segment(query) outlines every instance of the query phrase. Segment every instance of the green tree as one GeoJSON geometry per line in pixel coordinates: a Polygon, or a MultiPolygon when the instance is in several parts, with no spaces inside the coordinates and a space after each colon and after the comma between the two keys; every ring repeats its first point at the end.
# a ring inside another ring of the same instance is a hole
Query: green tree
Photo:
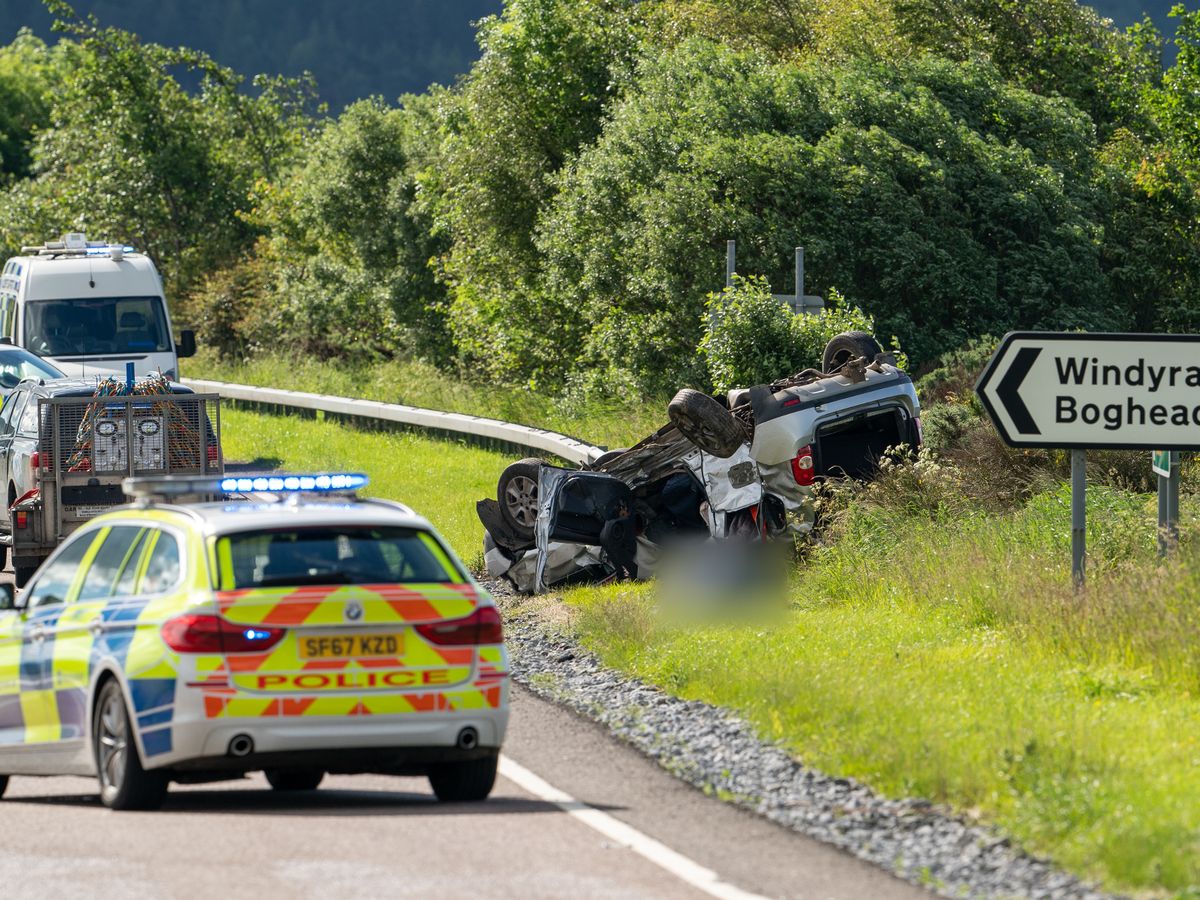
{"type": "MultiPolygon", "coordinates": [[[[284,340],[320,356],[373,356],[401,350],[443,363],[451,354],[439,299],[442,294],[429,263],[445,246],[431,235],[427,215],[414,204],[418,188],[411,159],[426,152],[434,114],[431,98],[409,98],[404,109],[389,107],[378,97],[354,103],[336,120],[328,122],[306,149],[303,164],[278,184],[264,188],[254,220],[270,237],[259,244],[259,253],[274,274],[268,293],[274,313],[268,320],[284,340]]],[[[219,283],[211,299],[215,327],[230,293],[219,283]]],[[[236,355],[243,336],[236,327],[228,332],[222,350],[236,355]]],[[[256,330],[264,323],[259,316],[246,311],[256,330]]]]}
{"type": "Polygon", "coordinates": [[[546,289],[534,319],[559,324],[561,359],[596,368],[630,371],[642,389],[661,389],[690,372],[704,298],[721,280],[723,240],[737,238],[741,272],[764,274],[783,292],[793,246],[808,247],[810,283],[821,291],[836,283],[919,363],[982,332],[1001,333],[1011,327],[1095,327],[1122,324],[1128,315],[1108,305],[1100,259],[1102,204],[1097,194],[1092,122],[1063,99],[1044,98],[1005,83],[993,67],[925,58],[902,64],[851,61],[836,69],[814,59],[795,66],[693,40],[671,53],[646,61],[636,90],[614,110],[603,134],[561,177],[561,190],[540,219],[539,242],[547,258],[546,289]]]}
{"type": "Polygon", "coordinates": [[[51,103],[50,126],[39,133],[33,147],[33,179],[16,183],[3,201],[4,211],[12,225],[8,240],[26,242],[71,229],[132,242],[156,258],[171,289],[183,291],[204,272],[239,254],[253,241],[255,230],[240,216],[255,180],[270,175],[293,151],[306,120],[307,84],[260,79],[255,97],[239,93],[242,79],[198,52],[144,44],[133,34],[76,17],[70,7],[59,0],[46,0],[74,41],[66,50],[71,64],[51,103]],[[180,66],[200,74],[199,94],[188,94],[171,74],[180,66]]]}
{"type": "Polygon", "coordinates": [[[51,49],[28,31],[22,30],[11,44],[0,49],[0,186],[13,179],[28,177],[32,164],[32,145],[35,133],[50,123],[50,95],[63,76],[63,49],[51,49]]]}
{"type": "Polygon", "coordinates": [[[483,53],[455,97],[443,97],[444,142],[436,171],[427,172],[423,182],[437,203],[437,227],[453,241],[441,265],[452,290],[450,318],[457,345],[465,358],[494,372],[535,371],[558,358],[560,335],[529,317],[537,305],[541,260],[532,236],[539,211],[554,192],[554,175],[599,134],[604,113],[620,91],[638,41],[637,4],[634,0],[511,0],[502,15],[484,20],[478,34],[483,53]]]}

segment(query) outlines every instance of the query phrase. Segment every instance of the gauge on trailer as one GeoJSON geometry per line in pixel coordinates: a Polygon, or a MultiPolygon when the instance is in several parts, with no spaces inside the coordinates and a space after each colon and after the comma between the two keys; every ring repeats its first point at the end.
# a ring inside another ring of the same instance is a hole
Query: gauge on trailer
{"type": "Polygon", "coordinates": [[[107,437],[116,434],[117,430],[117,423],[110,421],[102,421],[96,425],[96,434],[107,437]]]}

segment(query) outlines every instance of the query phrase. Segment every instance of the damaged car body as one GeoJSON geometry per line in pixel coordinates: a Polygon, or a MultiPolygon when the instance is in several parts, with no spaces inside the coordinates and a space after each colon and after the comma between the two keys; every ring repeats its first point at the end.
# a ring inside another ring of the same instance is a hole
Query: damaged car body
{"type": "Polygon", "coordinates": [[[630,448],[605,452],[590,464],[573,470],[532,458],[511,464],[501,476],[496,499],[481,500],[476,507],[485,528],[485,558],[489,576],[507,578],[518,590],[531,593],[573,582],[652,577],[673,544],[686,541],[723,540],[759,541],[809,531],[813,525],[812,486],[820,478],[870,479],[885,451],[897,445],[920,446],[919,403],[911,378],[865,333],[847,333],[829,342],[822,372],[811,369],[785,379],[716,397],[686,388],[668,406],[670,423],[630,448]]]}

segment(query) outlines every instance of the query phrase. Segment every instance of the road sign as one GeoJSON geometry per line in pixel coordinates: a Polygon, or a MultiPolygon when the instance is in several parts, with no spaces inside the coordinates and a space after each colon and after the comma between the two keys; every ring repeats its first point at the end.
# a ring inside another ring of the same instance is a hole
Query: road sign
{"type": "Polygon", "coordinates": [[[1016,447],[1172,450],[1200,449],[1200,335],[1016,332],[1006,335],[975,388],[1005,442],[1016,447]]]}
{"type": "Polygon", "coordinates": [[[1152,471],[1157,475],[1163,478],[1169,478],[1171,475],[1171,451],[1166,451],[1157,450],[1152,452],[1152,471]]]}

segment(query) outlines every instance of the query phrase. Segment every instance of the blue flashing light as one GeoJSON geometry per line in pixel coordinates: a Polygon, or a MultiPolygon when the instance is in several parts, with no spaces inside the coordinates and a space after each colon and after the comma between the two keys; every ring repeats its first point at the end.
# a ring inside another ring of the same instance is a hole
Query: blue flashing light
{"type": "Polygon", "coordinates": [[[250,641],[265,640],[272,637],[272,633],[268,631],[252,628],[246,628],[243,632],[244,637],[250,641]]]}
{"type": "Polygon", "coordinates": [[[329,474],[305,475],[235,476],[223,478],[219,484],[220,490],[227,493],[248,493],[252,492],[273,493],[296,492],[343,492],[356,490],[364,487],[370,482],[366,475],[359,473],[327,473],[329,474]]]}
{"type": "Polygon", "coordinates": [[[106,245],[104,246],[91,246],[86,249],[85,256],[108,256],[113,248],[116,246],[124,253],[131,253],[136,252],[134,247],[130,246],[113,245],[113,246],[106,245]]]}

